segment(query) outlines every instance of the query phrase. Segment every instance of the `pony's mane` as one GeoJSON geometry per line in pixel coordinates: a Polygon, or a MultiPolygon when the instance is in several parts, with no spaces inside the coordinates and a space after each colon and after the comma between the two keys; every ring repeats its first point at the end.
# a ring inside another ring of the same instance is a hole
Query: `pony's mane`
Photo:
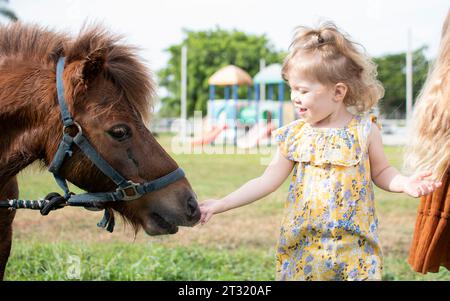
{"type": "Polygon", "coordinates": [[[110,33],[101,26],[97,25],[84,26],[77,37],[73,38],[66,34],[49,30],[37,25],[25,25],[17,22],[4,26],[0,26],[0,63],[4,59],[14,59],[37,63],[54,68],[59,56],[65,56],[67,63],[87,58],[90,53],[100,49],[105,51],[105,63],[102,72],[107,79],[112,81],[124,95],[126,100],[141,116],[144,121],[149,120],[155,94],[155,86],[150,73],[137,55],[137,48],[120,43],[121,37],[110,33]]]}

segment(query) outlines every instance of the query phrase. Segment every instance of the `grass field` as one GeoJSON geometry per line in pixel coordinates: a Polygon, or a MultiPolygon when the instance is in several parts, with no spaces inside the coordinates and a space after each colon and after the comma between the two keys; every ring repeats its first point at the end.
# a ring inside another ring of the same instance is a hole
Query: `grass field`
{"type": "MultiPolygon", "coordinates": [[[[5,276],[6,280],[62,280],[71,279],[94,280],[275,280],[275,248],[288,186],[287,180],[280,189],[271,195],[250,205],[216,216],[205,226],[181,229],[176,235],[155,237],[150,237],[141,232],[135,237],[133,231],[118,220],[114,234],[109,233],[95,226],[103,213],[89,211],[79,208],[65,208],[43,217],[36,211],[18,210],[14,224],[14,239],[12,252],[5,276]]],[[[224,196],[249,180],[260,175],[266,167],[260,162],[268,160],[271,149],[261,149],[267,154],[181,154],[172,152],[171,136],[162,136],[158,139],[184,170],[192,186],[201,200],[224,196]]],[[[423,275],[413,272],[406,262],[413,231],[418,200],[401,194],[388,193],[376,188],[376,208],[380,222],[380,236],[385,257],[384,280],[450,280],[450,272],[441,267],[440,273],[423,275]]],[[[34,198],[43,196],[52,191],[59,191],[50,174],[33,164],[19,175],[21,198],[34,198]]],[[[399,169],[401,164],[401,147],[386,147],[385,151],[391,163],[399,169]]]]}

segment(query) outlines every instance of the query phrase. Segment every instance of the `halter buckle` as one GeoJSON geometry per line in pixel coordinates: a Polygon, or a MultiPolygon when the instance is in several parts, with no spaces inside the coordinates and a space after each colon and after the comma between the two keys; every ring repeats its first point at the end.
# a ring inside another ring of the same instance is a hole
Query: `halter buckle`
{"type": "Polygon", "coordinates": [[[63,133],[68,135],[72,137],[83,134],[82,133],[82,129],[79,123],[73,121],[73,123],[69,125],[64,125],[63,128],[63,133]],[[76,126],[77,132],[74,136],[71,136],[68,130],[76,126]]]}
{"type": "Polygon", "coordinates": [[[118,187],[116,190],[116,192],[120,192],[122,194],[122,198],[119,199],[121,200],[128,201],[137,199],[142,196],[142,194],[138,192],[137,187],[141,186],[140,185],[140,184],[132,182],[133,181],[128,181],[127,183],[131,184],[127,186],[122,188],[118,187]]]}

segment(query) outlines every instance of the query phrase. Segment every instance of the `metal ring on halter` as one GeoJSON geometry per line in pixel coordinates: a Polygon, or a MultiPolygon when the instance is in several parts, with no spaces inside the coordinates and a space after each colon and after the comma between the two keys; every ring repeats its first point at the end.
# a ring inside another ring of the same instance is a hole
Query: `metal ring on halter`
{"type": "Polygon", "coordinates": [[[77,134],[72,137],[75,137],[77,135],[82,134],[82,129],[79,123],[78,123],[74,121],[73,120],[73,124],[71,125],[64,125],[63,128],[63,133],[71,135],[69,134],[71,133],[66,132],[67,129],[73,127],[74,125],[76,126],[78,130],[77,134]]]}
{"type": "Polygon", "coordinates": [[[139,198],[143,195],[136,189],[140,186],[140,184],[132,182],[133,181],[127,181],[127,182],[129,185],[125,187],[121,188],[119,186],[116,190],[116,192],[118,192],[122,193],[123,197],[122,196],[121,200],[126,201],[134,200],[139,198]]]}

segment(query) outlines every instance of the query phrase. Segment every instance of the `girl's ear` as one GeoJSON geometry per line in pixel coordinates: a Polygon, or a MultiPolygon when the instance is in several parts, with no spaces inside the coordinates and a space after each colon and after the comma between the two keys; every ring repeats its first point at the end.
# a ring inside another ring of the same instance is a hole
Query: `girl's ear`
{"type": "Polygon", "coordinates": [[[341,102],[339,101],[343,101],[346,95],[348,88],[346,84],[342,83],[338,83],[335,85],[334,98],[335,100],[341,102]]]}

